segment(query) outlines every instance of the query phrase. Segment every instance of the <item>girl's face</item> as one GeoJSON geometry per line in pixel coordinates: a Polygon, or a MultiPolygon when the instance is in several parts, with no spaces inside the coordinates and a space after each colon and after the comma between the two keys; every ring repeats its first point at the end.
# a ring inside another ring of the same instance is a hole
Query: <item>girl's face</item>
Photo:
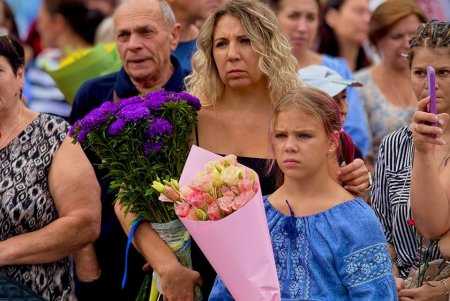
{"type": "Polygon", "coordinates": [[[414,93],[419,101],[428,95],[427,84],[427,66],[432,66],[435,70],[436,107],[438,112],[441,113],[445,112],[450,113],[450,47],[432,48],[421,47],[416,50],[411,65],[411,77],[414,93]]]}
{"type": "Polygon", "coordinates": [[[300,49],[311,48],[316,37],[319,25],[319,9],[316,0],[283,0],[280,4],[280,8],[277,14],[281,29],[290,39],[294,52],[300,49]]]}
{"type": "Polygon", "coordinates": [[[402,19],[393,26],[386,35],[379,40],[376,46],[379,52],[382,56],[385,61],[392,67],[401,69],[406,70],[408,67],[408,63],[406,58],[401,55],[403,54],[407,54],[409,49],[409,40],[411,36],[415,33],[420,23],[419,19],[414,13],[402,19]]]}
{"type": "Polygon", "coordinates": [[[336,144],[327,136],[322,122],[317,117],[307,113],[298,106],[292,105],[277,114],[275,119],[273,133],[271,139],[272,146],[277,163],[285,177],[295,179],[304,179],[309,177],[324,167],[328,171],[328,158],[336,153],[336,144]]]}
{"type": "Polygon", "coordinates": [[[371,13],[370,13],[368,0],[346,0],[338,10],[330,10],[325,17],[328,24],[334,31],[337,37],[338,41],[345,41],[359,45],[366,40],[368,36],[369,24],[371,13]]]}

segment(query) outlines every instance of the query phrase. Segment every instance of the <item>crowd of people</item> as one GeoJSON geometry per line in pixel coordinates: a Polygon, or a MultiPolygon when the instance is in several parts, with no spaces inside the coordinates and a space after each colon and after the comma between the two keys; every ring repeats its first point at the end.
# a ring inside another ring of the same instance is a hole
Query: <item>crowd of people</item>
{"type": "Polygon", "coordinates": [[[436,21],[427,2],[411,0],[279,0],[171,0],[41,0],[39,14],[30,23],[29,35],[23,36],[15,21],[13,1],[0,0],[0,286],[5,279],[26,293],[45,300],[135,300],[147,273],[157,272],[165,301],[194,300],[194,288],[200,285],[204,300],[233,300],[231,293],[194,241],[191,245],[193,269],[185,267],[147,221],[130,231],[137,217],[121,206],[107,172],[97,167],[101,159],[89,150],[71,142],[68,132],[71,125],[108,101],[118,102],[157,89],[190,93],[201,101],[197,125],[192,130],[193,144],[220,155],[236,154],[238,162],[258,172],[282,300],[448,300],[450,293],[450,267],[444,259],[450,257],[450,193],[449,189],[450,127],[450,23],[442,11],[436,21]],[[47,71],[50,64],[55,68],[71,55],[82,56],[101,41],[112,44],[122,68],[84,81],[73,99],[63,94],[47,71]],[[424,249],[427,260],[438,272],[418,287],[413,279],[423,260],[424,249]],[[435,71],[435,87],[429,87],[426,70],[430,65],[435,71]],[[437,114],[430,113],[430,89],[435,89],[437,114]],[[129,233],[134,232],[129,254],[126,249],[129,233]],[[127,284],[121,287],[125,263],[127,267],[127,284]]]}

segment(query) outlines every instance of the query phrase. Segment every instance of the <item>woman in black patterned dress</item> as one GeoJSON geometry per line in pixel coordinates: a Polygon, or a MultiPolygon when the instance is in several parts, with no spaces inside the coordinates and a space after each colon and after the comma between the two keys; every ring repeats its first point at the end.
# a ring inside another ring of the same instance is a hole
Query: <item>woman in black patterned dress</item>
{"type": "Polygon", "coordinates": [[[99,188],[92,168],[79,145],[74,145],[66,135],[70,124],[58,117],[33,112],[26,108],[22,100],[22,90],[24,83],[24,53],[23,48],[18,41],[10,36],[0,36],[0,43],[0,274],[9,277],[33,290],[47,300],[71,300],[73,295],[72,254],[95,240],[99,233],[100,223],[100,215],[99,188]]]}

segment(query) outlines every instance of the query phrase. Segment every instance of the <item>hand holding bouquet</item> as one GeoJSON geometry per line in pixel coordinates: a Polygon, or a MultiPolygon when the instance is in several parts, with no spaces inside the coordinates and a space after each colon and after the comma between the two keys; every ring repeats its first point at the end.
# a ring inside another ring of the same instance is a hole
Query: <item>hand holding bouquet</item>
{"type": "MultiPolygon", "coordinates": [[[[427,239],[416,230],[419,244],[417,250],[415,265],[410,270],[408,277],[405,282],[406,284],[406,288],[413,288],[420,287],[424,284],[430,281],[438,281],[446,278],[450,276],[450,267],[446,259],[434,259],[438,253],[438,247],[439,239],[433,239],[431,240],[427,239]]],[[[408,219],[408,226],[414,227],[414,219],[408,219]]]]}

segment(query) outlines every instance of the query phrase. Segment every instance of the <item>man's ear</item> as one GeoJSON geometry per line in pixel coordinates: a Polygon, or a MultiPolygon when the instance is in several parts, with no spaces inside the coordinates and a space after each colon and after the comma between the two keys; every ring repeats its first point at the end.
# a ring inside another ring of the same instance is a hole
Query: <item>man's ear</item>
{"type": "Polygon", "coordinates": [[[177,47],[179,42],[180,37],[181,27],[179,23],[176,23],[173,27],[170,33],[171,39],[170,47],[173,52],[177,47]]]}

